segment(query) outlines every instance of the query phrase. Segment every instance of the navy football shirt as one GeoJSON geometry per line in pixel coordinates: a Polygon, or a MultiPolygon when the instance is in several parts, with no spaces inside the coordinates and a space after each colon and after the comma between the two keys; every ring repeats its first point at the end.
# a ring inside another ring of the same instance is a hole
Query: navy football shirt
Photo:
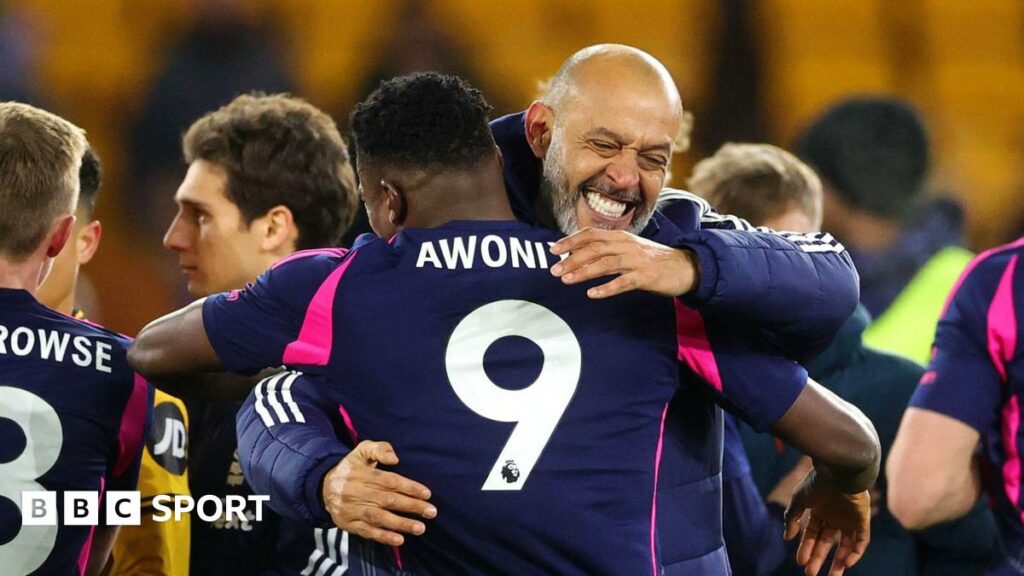
{"type": "MultiPolygon", "coordinates": [[[[387,438],[402,458],[396,471],[430,486],[439,512],[423,536],[407,539],[395,562],[407,571],[439,574],[474,573],[645,574],[659,571],[654,535],[656,478],[666,406],[677,387],[678,356],[673,300],[638,292],[598,301],[586,298],[586,286],[565,286],[548,271],[557,260],[547,249],[560,235],[514,222],[454,222],[435,229],[407,229],[390,242],[364,235],[351,252],[325,250],[300,253],[281,262],[246,290],[210,297],[203,308],[206,332],[226,367],[245,373],[280,363],[307,373],[272,384],[255,406],[265,424],[304,422],[310,403],[317,404],[354,438],[387,438]]],[[[288,470],[274,470],[279,479],[288,478],[288,470]]]]}
{"type": "Polygon", "coordinates": [[[88,559],[94,526],[64,526],[63,491],[86,491],[135,490],[145,432],[152,402],[150,387],[130,369],[126,361],[128,339],[83,321],[76,320],[42,306],[27,290],[0,289],[0,439],[0,549],[0,571],[6,574],[61,575],[81,574],[88,559]],[[57,526],[21,526],[21,493],[25,491],[57,491],[57,526]]]}
{"type": "Polygon", "coordinates": [[[1024,566],[1024,498],[1021,470],[1023,432],[1021,425],[1021,406],[1024,399],[1024,359],[1020,335],[1024,326],[1024,265],[1019,264],[1024,252],[1024,238],[992,249],[977,256],[968,266],[952,291],[937,327],[932,359],[910,401],[910,406],[929,410],[952,417],[977,430],[980,435],[983,479],[994,513],[1005,558],[990,574],[1020,573],[1024,566]]]}

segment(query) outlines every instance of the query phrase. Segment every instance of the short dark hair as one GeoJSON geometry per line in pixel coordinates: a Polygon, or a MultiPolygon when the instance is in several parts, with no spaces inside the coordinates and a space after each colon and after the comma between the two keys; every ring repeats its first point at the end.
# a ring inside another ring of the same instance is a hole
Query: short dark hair
{"type": "Polygon", "coordinates": [[[79,180],[80,184],[78,206],[85,211],[86,217],[91,217],[95,209],[99,189],[101,182],[102,172],[100,159],[91,147],[87,149],[82,158],[82,163],[79,172],[79,180]]]}
{"type": "Polygon", "coordinates": [[[358,204],[354,175],[345,144],[333,120],[325,113],[303,100],[284,94],[269,95],[254,93],[237,97],[231,103],[197,120],[188,130],[182,140],[186,163],[203,160],[224,168],[228,174],[227,197],[238,206],[247,225],[276,206],[284,205],[291,211],[298,230],[297,249],[337,246],[354,217],[358,204]]]}
{"type": "Polygon", "coordinates": [[[496,152],[496,146],[488,125],[488,115],[492,109],[479,91],[457,76],[427,72],[403,76],[382,82],[372,94],[356,106],[350,117],[359,157],[392,166],[433,170],[470,167],[496,152]]]}
{"type": "Polygon", "coordinates": [[[898,98],[878,97],[861,97],[844,101],[830,108],[799,137],[795,145],[797,154],[812,165],[837,194],[855,207],[892,219],[900,219],[906,216],[923,187],[930,163],[928,135],[921,116],[911,104],[898,98]]]}

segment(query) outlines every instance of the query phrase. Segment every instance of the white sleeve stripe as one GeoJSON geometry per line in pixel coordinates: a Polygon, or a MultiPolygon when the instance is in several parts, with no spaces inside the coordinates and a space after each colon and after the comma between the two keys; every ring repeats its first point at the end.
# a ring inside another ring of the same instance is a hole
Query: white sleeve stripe
{"type": "Polygon", "coordinates": [[[806,253],[823,253],[828,252],[841,253],[845,251],[845,247],[841,244],[833,245],[822,245],[800,245],[799,248],[806,253]]]}
{"type": "Polygon", "coordinates": [[[347,571],[349,564],[349,533],[346,531],[340,531],[341,539],[339,550],[341,559],[342,560],[341,565],[332,572],[332,576],[342,576],[347,571]]]}
{"type": "Polygon", "coordinates": [[[697,205],[700,210],[700,224],[709,224],[721,229],[731,229],[741,231],[755,231],[776,235],[790,242],[806,253],[818,253],[829,252],[842,253],[847,249],[829,233],[806,234],[794,232],[777,231],[762,227],[755,227],[745,220],[736,216],[717,213],[705,199],[695,194],[680,189],[665,188],[660,192],[658,200],[659,204],[668,201],[686,201],[697,205]]]}
{"type": "Polygon", "coordinates": [[[290,389],[293,382],[302,374],[299,372],[292,372],[285,380],[281,387],[281,395],[285,403],[289,408],[296,422],[301,423],[305,423],[304,417],[298,405],[294,400],[290,389]]]}
{"type": "Polygon", "coordinates": [[[266,389],[268,402],[276,415],[280,423],[286,423],[290,422],[288,416],[278,398],[277,385],[284,375],[283,374],[278,376],[273,380],[268,383],[266,389]]]}
{"type": "Polygon", "coordinates": [[[278,377],[277,375],[263,380],[255,388],[256,401],[254,406],[257,413],[260,417],[266,427],[273,427],[276,423],[264,403],[265,396],[264,387],[267,382],[278,377]]]}
{"type": "Polygon", "coordinates": [[[317,562],[323,556],[323,552],[318,549],[312,552],[309,558],[309,561],[305,569],[302,569],[301,576],[310,576],[312,575],[317,562]]]}
{"type": "Polygon", "coordinates": [[[337,564],[329,558],[324,558],[323,562],[320,565],[316,572],[316,576],[326,576],[329,570],[333,568],[337,564]]]}
{"type": "Polygon", "coordinates": [[[327,543],[326,548],[330,559],[334,564],[338,560],[337,547],[336,549],[337,541],[337,529],[330,529],[327,533],[327,543]]]}
{"type": "Polygon", "coordinates": [[[324,558],[316,572],[316,576],[326,576],[327,572],[335,566],[333,558],[333,551],[328,547],[327,538],[328,531],[317,528],[314,536],[318,550],[324,558]]]}

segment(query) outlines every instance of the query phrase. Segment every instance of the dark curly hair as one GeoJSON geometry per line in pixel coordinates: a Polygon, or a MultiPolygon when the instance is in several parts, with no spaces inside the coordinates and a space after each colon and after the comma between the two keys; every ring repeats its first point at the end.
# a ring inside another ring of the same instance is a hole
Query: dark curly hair
{"type": "Polygon", "coordinates": [[[298,230],[297,249],[305,249],[338,245],[351,222],[358,206],[355,178],[344,141],[331,117],[303,100],[283,94],[269,95],[254,93],[237,97],[231,103],[197,120],[188,130],[183,139],[185,162],[204,160],[223,167],[228,175],[227,196],[240,210],[247,225],[275,206],[284,205],[291,211],[298,230]]]}
{"type": "Polygon", "coordinates": [[[488,115],[492,109],[479,91],[457,76],[427,72],[403,76],[382,82],[372,94],[356,106],[350,118],[358,153],[361,158],[397,167],[436,170],[470,167],[495,152],[495,145],[488,123],[488,115]]]}

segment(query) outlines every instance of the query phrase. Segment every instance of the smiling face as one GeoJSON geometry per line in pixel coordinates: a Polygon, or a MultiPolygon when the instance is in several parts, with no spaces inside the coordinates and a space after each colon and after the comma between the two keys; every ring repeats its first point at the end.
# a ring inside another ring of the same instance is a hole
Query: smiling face
{"type": "Polygon", "coordinates": [[[625,230],[637,233],[646,226],[666,179],[674,141],[680,129],[682,113],[677,94],[657,79],[639,78],[628,72],[624,75],[608,74],[592,74],[580,80],[572,94],[566,95],[553,111],[555,120],[551,128],[550,143],[544,158],[542,193],[549,203],[560,229],[568,234],[585,227],[625,230]]]}

